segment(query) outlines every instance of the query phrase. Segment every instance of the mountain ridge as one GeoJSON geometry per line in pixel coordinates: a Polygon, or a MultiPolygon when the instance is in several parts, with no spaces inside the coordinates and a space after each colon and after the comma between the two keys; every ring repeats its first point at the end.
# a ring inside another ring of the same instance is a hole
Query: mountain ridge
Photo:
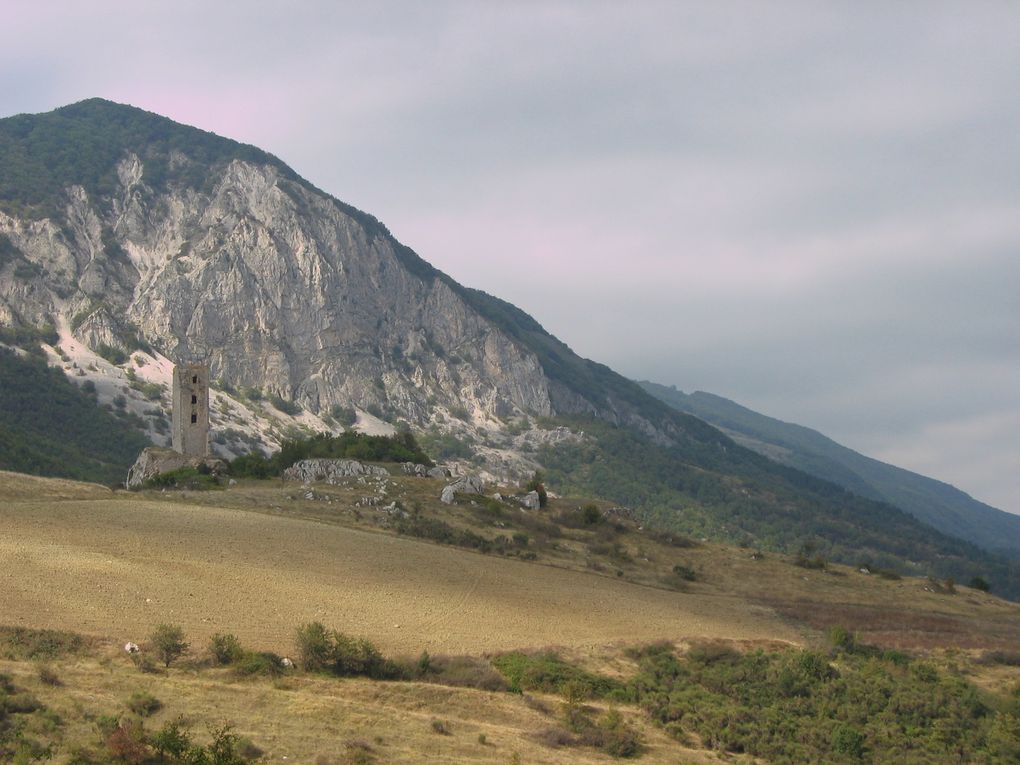
{"type": "Polygon", "coordinates": [[[642,388],[666,403],[717,426],[744,445],[782,463],[834,482],[860,495],[887,502],[906,511],[945,533],[974,542],[987,549],[1020,558],[1020,517],[976,500],[952,485],[866,456],[839,444],[816,430],[763,415],[721,396],[701,391],[686,394],[675,388],[640,380],[642,388]]]}
{"type": "MultiPolygon", "coordinates": [[[[781,544],[791,548],[813,535],[844,557],[854,554],[837,537],[852,528],[854,511],[886,524],[869,538],[879,553],[926,561],[933,571],[965,576],[992,571],[1004,590],[1020,592],[1020,576],[970,545],[927,528],[909,516],[764,459],[697,417],[676,411],[604,365],[578,356],[523,311],[491,295],[459,285],[395,239],[377,219],[321,192],[272,155],[144,111],[95,99],[49,113],[0,120],[0,167],[13,167],[0,188],[0,326],[57,326],[60,346],[49,348],[54,364],[72,345],[85,350],[64,366],[100,380],[105,396],[161,395],[155,370],[167,368],[167,357],[204,355],[218,386],[213,407],[214,444],[227,457],[257,445],[270,449],[295,432],[340,428],[337,416],[351,409],[358,425],[409,426],[434,439],[461,439],[477,467],[508,476],[543,467],[534,455],[538,446],[563,443],[563,457],[601,441],[640,451],[659,466],[659,475],[711,476],[701,497],[690,494],[699,479],[671,486],[668,502],[649,499],[648,516],[666,512],[678,496],[706,520],[714,513],[729,512],[727,523],[706,523],[719,532],[767,542],[762,513],[785,530],[781,544]],[[18,179],[50,161],[52,152],[61,161],[25,191],[18,179]],[[269,418],[261,430],[251,427],[251,412],[269,418]],[[614,437],[614,428],[634,435],[636,442],[614,437]]],[[[622,455],[595,448],[609,471],[645,470],[622,455]]]]}

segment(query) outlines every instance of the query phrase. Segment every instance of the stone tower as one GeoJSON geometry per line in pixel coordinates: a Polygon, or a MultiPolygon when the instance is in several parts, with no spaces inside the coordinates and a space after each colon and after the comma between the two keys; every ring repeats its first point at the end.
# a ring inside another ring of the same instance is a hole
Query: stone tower
{"type": "Polygon", "coordinates": [[[204,457],[208,456],[209,436],[209,373],[207,364],[181,361],[175,366],[173,376],[172,403],[172,448],[185,456],[204,457]]]}

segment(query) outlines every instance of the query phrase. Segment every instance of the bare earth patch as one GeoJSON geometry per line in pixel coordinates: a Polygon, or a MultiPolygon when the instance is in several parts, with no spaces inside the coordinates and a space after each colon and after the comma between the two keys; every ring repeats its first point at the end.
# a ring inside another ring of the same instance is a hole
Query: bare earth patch
{"type": "Polygon", "coordinates": [[[588,647],[610,643],[693,638],[774,639],[798,641],[798,633],[767,609],[751,607],[741,599],[675,592],[617,581],[607,577],[480,555],[412,540],[308,521],[220,508],[148,501],[118,494],[102,500],[61,501],[8,501],[0,512],[0,607],[5,623],[68,629],[91,634],[139,640],[161,621],[182,624],[192,641],[203,641],[215,632],[232,632],[253,647],[285,652],[291,650],[296,625],[315,620],[376,642],[388,653],[477,653],[532,646],[588,647]]]}

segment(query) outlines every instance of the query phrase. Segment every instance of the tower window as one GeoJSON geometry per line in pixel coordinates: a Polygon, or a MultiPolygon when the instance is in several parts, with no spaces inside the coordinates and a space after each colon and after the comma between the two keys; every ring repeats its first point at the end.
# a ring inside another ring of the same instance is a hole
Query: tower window
{"type": "Polygon", "coordinates": [[[193,394],[192,393],[191,399],[191,403],[193,404],[197,404],[197,395],[193,394]]]}
{"type": "Polygon", "coordinates": [[[191,423],[195,424],[196,422],[197,424],[197,413],[192,413],[191,418],[191,423]]]}
{"type": "Polygon", "coordinates": [[[192,377],[192,382],[193,384],[197,384],[198,383],[198,379],[197,375],[192,377]]]}

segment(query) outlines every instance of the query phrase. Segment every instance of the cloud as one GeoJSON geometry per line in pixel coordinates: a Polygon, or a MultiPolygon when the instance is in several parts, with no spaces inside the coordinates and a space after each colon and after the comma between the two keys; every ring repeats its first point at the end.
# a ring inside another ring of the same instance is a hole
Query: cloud
{"type": "Polygon", "coordinates": [[[1014,415],[1020,408],[1019,258],[1020,101],[1014,83],[1020,52],[1013,39],[1020,14],[1011,4],[906,2],[883,6],[786,0],[779,3],[454,2],[304,3],[34,3],[13,0],[0,30],[0,112],[41,111],[98,94],[266,148],[332,194],[380,217],[400,239],[455,278],[515,302],[581,353],[629,374],[725,395],[769,414],[816,427],[852,447],[957,484],[977,497],[1020,513],[1020,481],[1007,460],[1018,452],[1014,415]]]}

